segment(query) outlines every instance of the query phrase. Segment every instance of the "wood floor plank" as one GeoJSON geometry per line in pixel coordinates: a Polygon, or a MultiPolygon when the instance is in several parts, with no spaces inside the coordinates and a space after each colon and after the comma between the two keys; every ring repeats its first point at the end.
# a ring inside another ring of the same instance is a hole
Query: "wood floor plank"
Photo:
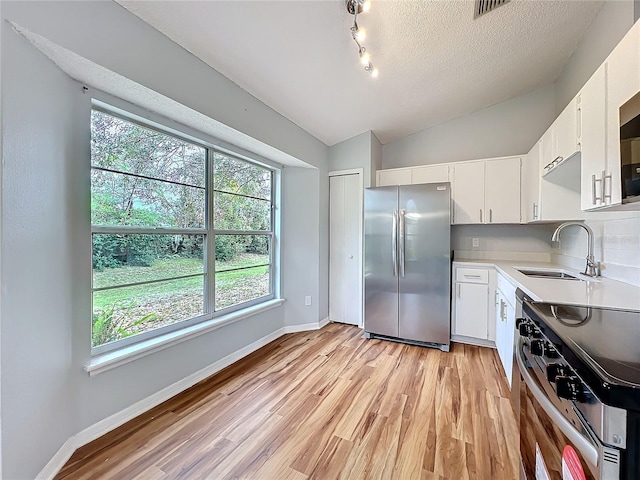
{"type": "Polygon", "coordinates": [[[434,480],[510,480],[517,478],[518,456],[518,434],[509,399],[509,391],[495,350],[453,343],[451,353],[386,341],[364,339],[360,329],[349,325],[330,324],[321,330],[291,334],[283,337],[126,424],[78,450],[58,474],[55,479],[154,479],[351,480],[423,479],[434,480]]]}

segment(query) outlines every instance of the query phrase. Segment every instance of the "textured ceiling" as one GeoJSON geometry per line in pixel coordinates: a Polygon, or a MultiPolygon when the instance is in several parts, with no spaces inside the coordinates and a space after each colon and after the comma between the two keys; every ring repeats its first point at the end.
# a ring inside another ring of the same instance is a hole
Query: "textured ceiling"
{"type": "Polygon", "coordinates": [[[380,73],[379,78],[371,78],[362,68],[349,30],[352,20],[343,1],[143,1],[117,0],[120,4],[223,74],[254,96],[328,145],[332,145],[371,129],[382,143],[388,143],[429,127],[514,97],[555,81],[604,2],[598,1],[539,1],[515,0],[473,21],[473,1],[373,1],[371,11],[358,17],[359,26],[367,31],[365,45],[380,73]]]}

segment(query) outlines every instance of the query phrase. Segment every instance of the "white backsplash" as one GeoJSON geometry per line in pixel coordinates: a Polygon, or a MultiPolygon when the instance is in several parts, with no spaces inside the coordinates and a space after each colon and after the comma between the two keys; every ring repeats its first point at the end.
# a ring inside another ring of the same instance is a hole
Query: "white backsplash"
{"type": "Polygon", "coordinates": [[[453,225],[451,234],[454,259],[484,260],[551,262],[551,237],[555,225],[536,225],[453,225]],[[477,247],[473,247],[474,239],[477,239],[477,247]]]}
{"type": "MultiPolygon", "coordinates": [[[[640,212],[598,212],[588,213],[585,222],[594,232],[595,237],[594,246],[595,260],[601,262],[602,276],[640,286],[640,212]]],[[[576,269],[584,269],[587,255],[587,235],[583,228],[570,226],[566,228],[561,232],[559,245],[555,245],[552,251],[552,261],[576,269]]]]}

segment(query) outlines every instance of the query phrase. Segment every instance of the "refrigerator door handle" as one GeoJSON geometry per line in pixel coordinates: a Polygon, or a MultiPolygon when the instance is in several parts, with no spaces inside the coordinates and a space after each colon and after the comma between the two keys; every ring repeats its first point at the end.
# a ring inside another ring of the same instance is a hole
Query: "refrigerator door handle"
{"type": "Polygon", "coordinates": [[[403,278],[405,275],[405,242],[406,224],[405,226],[406,218],[406,210],[403,208],[400,212],[400,223],[399,232],[400,230],[399,239],[399,258],[400,274],[403,278]]]}
{"type": "Polygon", "coordinates": [[[397,231],[398,215],[398,211],[394,209],[393,214],[392,237],[392,252],[393,272],[394,276],[398,276],[398,261],[397,256],[398,244],[397,231]]]}

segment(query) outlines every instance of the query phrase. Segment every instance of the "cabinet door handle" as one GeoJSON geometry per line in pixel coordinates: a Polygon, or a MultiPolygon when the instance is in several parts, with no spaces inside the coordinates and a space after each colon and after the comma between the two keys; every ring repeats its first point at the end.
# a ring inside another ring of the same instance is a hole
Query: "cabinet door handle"
{"type": "Polygon", "coordinates": [[[538,218],[538,207],[537,203],[534,202],[533,205],[533,209],[532,207],[533,213],[533,220],[537,220],[538,218]]]}
{"type": "Polygon", "coordinates": [[[602,173],[602,199],[603,203],[607,203],[606,202],[607,197],[611,202],[612,194],[612,176],[610,173],[608,176],[604,170],[602,173]],[[609,192],[607,195],[606,180],[609,179],[609,192]]]}
{"type": "Polygon", "coordinates": [[[461,296],[460,286],[459,282],[457,285],[456,283],[456,295],[459,300],[461,296]]]}
{"type": "Polygon", "coordinates": [[[398,261],[397,257],[398,249],[397,222],[398,224],[398,212],[396,208],[393,211],[392,237],[391,239],[392,255],[393,273],[396,278],[398,275],[398,261]]]}
{"type": "Polygon", "coordinates": [[[482,278],[482,276],[477,274],[464,274],[463,276],[466,278],[473,278],[478,279],[482,278]]]}
{"type": "Polygon", "coordinates": [[[480,223],[483,223],[483,209],[480,209],[480,223]]]}
{"type": "Polygon", "coordinates": [[[602,182],[602,179],[597,179],[595,174],[592,174],[592,205],[596,205],[597,200],[598,201],[602,202],[602,197],[598,197],[597,194],[597,189],[596,185],[598,182],[602,182]]]}
{"type": "Polygon", "coordinates": [[[489,209],[489,222],[492,223],[492,209],[489,209]]]}

